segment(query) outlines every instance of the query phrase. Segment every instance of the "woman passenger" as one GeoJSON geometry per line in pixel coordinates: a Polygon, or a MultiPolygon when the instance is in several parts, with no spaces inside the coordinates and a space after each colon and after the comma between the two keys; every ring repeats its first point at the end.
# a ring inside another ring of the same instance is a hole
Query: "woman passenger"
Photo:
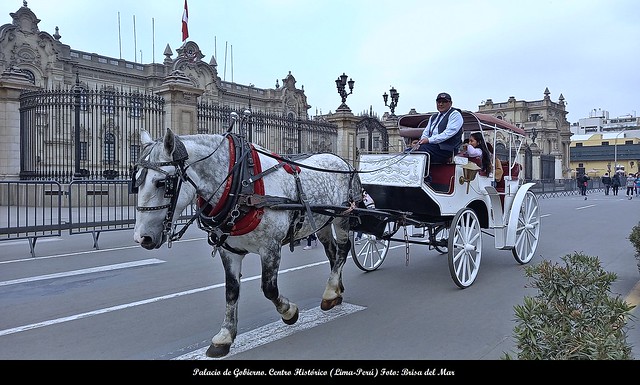
{"type": "Polygon", "coordinates": [[[481,173],[484,175],[488,175],[490,171],[491,167],[491,159],[490,152],[484,139],[482,134],[478,132],[473,132],[470,136],[466,145],[467,146],[463,145],[461,154],[473,160],[475,157],[481,161],[477,162],[481,169],[481,173]]]}

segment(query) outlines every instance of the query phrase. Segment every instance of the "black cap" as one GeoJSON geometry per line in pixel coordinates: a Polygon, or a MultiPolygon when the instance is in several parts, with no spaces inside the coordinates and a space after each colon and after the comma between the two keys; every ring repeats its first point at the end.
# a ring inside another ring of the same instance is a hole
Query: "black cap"
{"type": "Polygon", "coordinates": [[[447,93],[442,92],[444,93],[439,93],[437,96],[436,101],[443,99],[448,101],[450,102],[452,101],[451,96],[447,93]]]}

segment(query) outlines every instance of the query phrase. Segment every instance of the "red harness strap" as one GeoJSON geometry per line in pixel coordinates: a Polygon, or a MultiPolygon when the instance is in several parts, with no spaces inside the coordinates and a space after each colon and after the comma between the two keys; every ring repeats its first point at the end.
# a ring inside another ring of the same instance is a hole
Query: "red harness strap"
{"type": "MultiPolygon", "coordinates": [[[[260,222],[265,208],[251,208],[248,212],[243,215],[234,225],[229,235],[241,235],[246,234],[255,229],[260,222]]],[[[225,188],[220,199],[215,206],[210,209],[207,214],[209,216],[214,216],[220,212],[229,196],[233,181],[233,175],[230,175],[225,185],[225,188]]],[[[261,165],[258,153],[251,144],[251,154],[254,165],[254,175],[261,173],[261,165]]],[[[229,135],[229,148],[230,158],[229,173],[231,173],[235,164],[235,146],[232,138],[229,135]]],[[[260,195],[264,195],[264,184],[262,179],[259,179],[254,182],[254,194],[260,195]]],[[[197,196],[197,206],[200,207],[208,205],[211,206],[202,196],[197,196]]]]}
{"type": "MultiPolygon", "coordinates": [[[[282,167],[286,172],[290,174],[294,174],[294,168],[295,166],[295,172],[299,173],[301,172],[301,168],[300,167],[296,165],[294,166],[290,164],[289,163],[285,163],[282,167]]],[[[278,162],[282,164],[283,162],[282,158],[277,154],[273,152],[272,153],[278,161],[278,162]]]]}

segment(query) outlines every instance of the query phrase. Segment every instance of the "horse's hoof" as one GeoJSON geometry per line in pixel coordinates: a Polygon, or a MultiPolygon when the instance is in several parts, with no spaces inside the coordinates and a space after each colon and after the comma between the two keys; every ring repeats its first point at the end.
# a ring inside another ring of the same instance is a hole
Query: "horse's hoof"
{"type": "Polygon", "coordinates": [[[288,325],[292,325],[296,323],[299,317],[299,311],[297,308],[296,311],[293,317],[288,320],[284,319],[284,318],[282,319],[284,323],[288,325]]]}
{"type": "Polygon", "coordinates": [[[207,348],[206,355],[207,357],[216,358],[225,356],[229,353],[230,349],[230,345],[217,345],[211,344],[208,349],[207,348]]]}
{"type": "Polygon", "coordinates": [[[332,300],[322,300],[321,304],[320,308],[324,311],[326,311],[331,309],[336,306],[341,304],[342,302],[342,296],[338,296],[332,300]]]}

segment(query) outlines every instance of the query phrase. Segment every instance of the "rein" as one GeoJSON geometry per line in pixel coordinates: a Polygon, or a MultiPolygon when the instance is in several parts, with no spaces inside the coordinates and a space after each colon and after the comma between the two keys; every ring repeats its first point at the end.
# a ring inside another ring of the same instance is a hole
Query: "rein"
{"type": "MultiPolygon", "coordinates": [[[[299,167],[316,171],[323,172],[343,174],[361,174],[377,172],[390,167],[389,165],[376,169],[369,170],[365,171],[349,170],[348,171],[342,170],[329,170],[324,168],[320,168],[297,162],[291,159],[286,159],[276,154],[265,152],[260,149],[256,148],[254,150],[262,154],[285,163],[299,167]]],[[[412,151],[405,153],[400,153],[396,156],[401,160],[402,159],[409,155],[412,151]]],[[[344,162],[350,166],[346,161],[344,162]]]]}

